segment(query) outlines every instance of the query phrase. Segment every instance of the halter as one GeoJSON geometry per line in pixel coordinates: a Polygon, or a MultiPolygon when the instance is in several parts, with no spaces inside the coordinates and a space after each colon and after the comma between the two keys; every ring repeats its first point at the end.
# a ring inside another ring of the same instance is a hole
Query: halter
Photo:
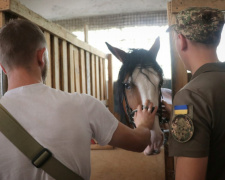
{"type": "MultiPolygon", "coordinates": [[[[132,128],[136,128],[136,125],[133,119],[134,113],[137,112],[137,109],[133,110],[130,107],[128,103],[127,97],[125,91],[125,87],[123,86],[124,87],[122,93],[123,91],[123,96],[125,100],[126,106],[126,111],[129,119],[129,123],[134,127],[132,128]]],[[[159,118],[159,123],[162,124],[167,123],[167,121],[166,120],[162,118],[162,105],[161,100],[162,96],[161,87],[161,82],[159,85],[159,99],[158,97],[159,107],[157,113],[157,114],[159,118]]],[[[142,106],[142,110],[143,109],[147,107],[142,106]]],[[[154,108],[153,106],[152,110],[153,112],[154,108]]]]}

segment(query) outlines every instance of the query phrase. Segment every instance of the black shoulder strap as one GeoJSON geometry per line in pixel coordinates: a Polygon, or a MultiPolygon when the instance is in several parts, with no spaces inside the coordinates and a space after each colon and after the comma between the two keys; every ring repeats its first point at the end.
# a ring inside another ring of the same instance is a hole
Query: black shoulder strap
{"type": "Polygon", "coordinates": [[[38,168],[42,168],[44,171],[57,180],[83,180],[83,178],[82,178],[74,172],[68,168],[55,158],[53,157],[51,152],[47,149],[43,147],[24,129],[14,118],[0,103],[0,131],[27,157],[29,158],[34,166],[38,168]]]}

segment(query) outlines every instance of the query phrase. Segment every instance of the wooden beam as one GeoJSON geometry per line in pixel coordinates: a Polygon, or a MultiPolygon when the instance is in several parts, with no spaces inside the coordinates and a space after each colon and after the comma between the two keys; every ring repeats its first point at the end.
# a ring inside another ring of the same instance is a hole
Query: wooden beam
{"type": "Polygon", "coordinates": [[[81,86],[82,91],[81,92],[86,94],[87,90],[86,89],[86,72],[85,57],[84,50],[80,49],[80,57],[79,55],[80,59],[80,69],[81,73],[79,74],[81,74],[80,78],[81,86]]]}
{"type": "Polygon", "coordinates": [[[86,40],[84,40],[87,44],[88,42],[88,25],[85,24],[84,27],[84,39],[86,40]]]}
{"type": "Polygon", "coordinates": [[[46,40],[48,52],[48,60],[47,67],[48,65],[47,70],[47,75],[45,84],[50,87],[52,87],[52,66],[51,51],[51,40],[50,33],[46,31],[44,31],[44,35],[46,40]]]}
{"type": "Polygon", "coordinates": [[[80,70],[79,65],[80,67],[79,63],[80,65],[79,60],[79,50],[76,48],[74,48],[74,57],[75,71],[75,80],[76,92],[81,93],[81,89],[80,76],[80,70]]]}
{"type": "MultiPolygon", "coordinates": [[[[187,71],[184,66],[182,61],[179,56],[176,50],[175,43],[175,39],[174,35],[175,35],[173,31],[171,31],[170,34],[170,41],[171,59],[172,77],[172,90],[173,96],[188,82],[187,71]]],[[[169,2],[168,5],[168,10],[169,24],[174,24],[176,20],[176,15],[174,14],[172,14],[172,7],[170,3],[172,3],[173,2],[169,2]]]]}
{"type": "Polygon", "coordinates": [[[172,13],[177,13],[189,7],[207,7],[216,8],[220,10],[225,11],[225,0],[172,0],[171,3],[172,13]]]}
{"type": "Polygon", "coordinates": [[[100,78],[99,63],[99,58],[100,57],[96,56],[96,87],[97,99],[101,100],[100,99],[100,78]]]}
{"type": "Polygon", "coordinates": [[[52,78],[53,84],[53,88],[55,88],[59,90],[60,90],[60,69],[59,54],[59,42],[58,37],[53,36],[55,37],[53,37],[52,47],[52,51],[50,52],[52,52],[53,74],[53,80],[52,78]]]}
{"type": "Polygon", "coordinates": [[[61,51],[60,55],[61,53],[61,59],[60,57],[61,63],[60,61],[61,67],[61,81],[62,79],[61,87],[63,91],[68,92],[68,66],[67,51],[67,43],[64,39],[61,43],[61,51]]]}
{"type": "Polygon", "coordinates": [[[74,91],[75,93],[75,71],[74,56],[73,49],[73,45],[70,44],[68,50],[69,70],[69,92],[73,93],[74,91]]]}
{"type": "Polygon", "coordinates": [[[90,53],[88,52],[85,53],[86,65],[86,74],[87,88],[87,94],[91,95],[91,70],[90,57],[90,53]]]}
{"type": "Polygon", "coordinates": [[[108,54],[108,59],[107,57],[108,61],[108,106],[110,107],[108,107],[111,113],[114,113],[114,101],[113,86],[113,78],[112,63],[112,55],[110,54],[108,54]]]}
{"type": "Polygon", "coordinates": [[[99,67],[100,71],[99,69],[100,73],[100,99],[103,100],[104,100],[104,82],[103,81],[104,77],[104,73],[103,66],[104,68],[103,63],[104,62],[102,58],[100,58],[99,67]]]}
{"type": "Polygon", "coordinates": [[[9,10],[10,4],[10,0],[0,0],[0,11],[7,10],[9,10]]]}
{"type": "MultiPolygon", "coordinates": [[[[1,68],[1,96],[3,96],[8,89],[8,81],[7,77],[1,68]]],[[[0,28],[4,26],[5,24],[5,16],[4,12],[0,12],[0,28]]]]}
{"type": "Polygon", "coordinates": [[[107,60],[103,59],[103,89],[104,93],[102,94],[104,94],[103,99],[106,100],[107,98],[107,94],[108,96],[107,91],[106,77],[106,61],[107,60]]]}
{"type": "Polygon", "coordinates": [[[4,8],[1,10],[7,10],[8,4],[9,3],[10,3],[9,10],[10,11],[19,16],[31,21],[42,28],[61,38],[71,43],[76,46],[81,48],[89,52],[97,55],[101,57],[106,58],[106,54],[100,51],[86,43],[76,38],[77,37],[61,26],[45,19],[41,16],[34,12],[30,10],[19,2],[18,0],[0,0],[1,3],[2,1],[2,7],[0,7],[0,8],[4,8]]]}
{"type": "Polygon", "coordinates": [[[95,56],[93,53],[91,56],[91,88],[92,90],[91,95],[95,97],[96,97],[96,73],[95,75],[96,67],[95,69],[96,62],[95,64],[96,60],[95,62],[95,56]]]}

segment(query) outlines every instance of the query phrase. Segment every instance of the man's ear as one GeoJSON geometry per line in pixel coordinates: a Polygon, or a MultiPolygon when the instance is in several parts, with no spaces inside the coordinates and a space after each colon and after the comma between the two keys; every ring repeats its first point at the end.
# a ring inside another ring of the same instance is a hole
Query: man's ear
{"type": "Polygon", "coordinates": [[[1,65],[3,64],[0,64],[0,66],[5,74],[7,75],[5,68],[1,65]]]}
{"type": "Polygon", "coordinates": [[[180,42],[179,41],[180,47],[180,48],[183,52],[184,51],[187,49],[188,45],[187,40],[182,34],[178,34],[178,39],[180,42]]]}
{"type": "Polygon", "coordinates": [[[37,59],[38,63],[41,67],[44,66],[45,62],[44,61],[44,54],[46,50],[46,48],[41,48],[43,49],[39,49],[37,52],[37,59]]]}

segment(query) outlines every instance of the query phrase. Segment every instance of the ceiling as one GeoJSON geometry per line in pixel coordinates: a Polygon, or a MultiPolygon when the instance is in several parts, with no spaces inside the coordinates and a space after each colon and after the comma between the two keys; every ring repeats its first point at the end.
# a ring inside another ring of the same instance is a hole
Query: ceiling
{"type": "Polygon", "coordinates": [[[55,20],[70,19],[75,18],[92,16],[107,15],[118,14],[131,13],[151,11],[163,11],[167,9],[167,2],[170,0],[19,0],[20,2],[33,11],[39,14],[45,18],[51,20],[55,20]]]}

